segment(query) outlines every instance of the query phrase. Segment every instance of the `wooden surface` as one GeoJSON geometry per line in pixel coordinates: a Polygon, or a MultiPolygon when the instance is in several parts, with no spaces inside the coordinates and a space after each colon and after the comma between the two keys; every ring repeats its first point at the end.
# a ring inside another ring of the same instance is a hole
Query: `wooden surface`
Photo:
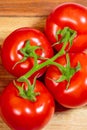
{"type": "MultiPolygon", "coordinates": [[[[20,27],[24,27],[26,26],[36,28],[42,31],[44,31],[44,27],[46,18],[53,8],[60,4],[64,2],[71,2],[71,0],[70,1],[68,0],[0,0],[0,49],[3,42],[3,40],[14,30],[20,27]]],[[[87,106],[84,106],[86,107],[75,109],[71,109],[65,110],[59,107],[57,112],[56,112],[54,116],[48,124],[43,130],[87,130],[87,106]]],[[[3,67],[0,58],[0,94],[5,87],[14,77],[7,72],[3,67]]],[[[0,119],[0,130],[10,130],[6,124],[0,119]]],[[[87,6],[87,0],[77,0],[76,2],[81,4],[87,6]]],[[[75,0],[72,0],[72,2],[75,2],[75,0]]]]}

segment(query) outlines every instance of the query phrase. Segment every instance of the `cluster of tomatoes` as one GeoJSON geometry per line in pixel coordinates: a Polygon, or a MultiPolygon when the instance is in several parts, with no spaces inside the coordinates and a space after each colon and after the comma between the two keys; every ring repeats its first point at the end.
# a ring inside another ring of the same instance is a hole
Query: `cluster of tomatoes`
{"type": "Polygon", "coordinates": [[[11,33],[5,40],[2,47],[2,52],[1,57],[3,65],[9,73],[10,73],[18,78],[11,82],[5,89],[2,94],[0,98],[0,114],[3,119],[11,129],[16,130],[39,130],[43,128],[54,114],[55,110],[55,100],[63,106],[69,108],[73,108],[86,105],[87,103],[87,56],[86,52],[87,46],[87,8],[81,5],[74,3],[64,3],[53,10],[46,20],[45,33],[44,34],[38,30],[31,28],[27,27],[18,29],[11,33]]]}

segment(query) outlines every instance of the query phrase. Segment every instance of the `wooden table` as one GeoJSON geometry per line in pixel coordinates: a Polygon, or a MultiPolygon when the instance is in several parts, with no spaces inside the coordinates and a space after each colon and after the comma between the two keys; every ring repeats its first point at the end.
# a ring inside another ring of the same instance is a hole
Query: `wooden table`
{"type": "MultiPolygon", "coordinates": [[[[31,27],[44,31],[45,22],[46,18],[53,8],[60,4],[64,2],[71,2],[68,0],[0,0],[0,48],[3,43],[3,40],[14,30],[20,27],[24,27],[26,26],[31,27]]],[[[87,130],[87,106],[86,106],[82,108],[65,110],[59,107],[58,111],[56,112],[54,116],[48,124],[43,130],[87,130]]],[[[7,72],[3,67],[0,58],[0,94],[2,91],[8,83],[14,79],[14,77],[7,72]]],[[[0,118],[0,130],[10,130],[6,124],[0,118]]],[[[81,4],[87,6],[87,0],[76,0],[76,2],[81,4]]],[[[75,0],[72,0],[72,2],[75,2],[75,0]]]]}

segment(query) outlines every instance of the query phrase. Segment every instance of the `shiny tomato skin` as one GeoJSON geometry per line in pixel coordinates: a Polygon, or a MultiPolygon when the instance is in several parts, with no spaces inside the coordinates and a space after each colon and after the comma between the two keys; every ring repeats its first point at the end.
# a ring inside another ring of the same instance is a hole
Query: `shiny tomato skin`
{"type": "MultiPolygon", "coordinates": [[[[79,4],[75,3],[72,3],[68,2],[70,3],[65,3],[58,6],[50,13],[46,21],[45,30],[47,36],[49,40],[52,44],[56,42],[57,42],[56,37],[56,33],[59,29],[63,29],[65,27],[69,27],[77,32],[77,34],[73,41],[73,44],[70,50],[70,52],[78,52],[83,51],[86,47],[87,49],[87,37],[86,39],[87,35],[87,8],[79,4]]],[[[56,45],[55,47],[59,52],[59,45],[56,45]]]]}
{"type": "MultiPolygon", "coordinates": [[[[31,45],[34,46],[32,45],[36,46],[40,46],[41,48],[36,50],[36,54],[37,54],[43,58],[43,59],[45,58],[49,58],[53,56],[53,49],[52,49],[50,44],[44,34],[38,30],[32,28],[26,27],[22,28],[20,28],[12,32],[5,40],[2,47],[2,55],[1,53],[2,62],[4,66],[7,70],[9,72],[14,75],[14,76],[19,77],[24,74],[32,68],[34,64],[34,62],[33,58],[29,58],[25,61],[21,63],[20,63],[15,66],[16,63],[20,61],[23,57],[23,54],[20,53],[20,49],[24,47],[27,40],[29,40],[31,45]]],[[[44,73],[45,69],[45,68],[41,70],[38,73],[39,78],[43,73],[44,73]]],[[[39,59],[38,58],[38,62],[39,64],[43,62],[45,60],[39,59]]]]}
{"type": "MultiPolygon", "coordinates": [[[[69,89],[66,89],[67,81],[63,81],[59,83],[57,82],[55,81],[60,78],[61,74],[61,73],[58,68],[54,66],[50,66],[47,71],[46,74],[45,79],[45,83],[48,89],[54,97],[58,103],[59,103],[63,106],[69,108],[73,108],[83,106],[87,104],[87,54],[81,53],[76,54],[71,53],[69,54],[70,58],[70,62],[72,67],[75,67],[76,66],[78,62],[80,62],[81,68],[78,72],[77,71],[71,79],[70,84],[68,88],[69,89]]],[[[65,56],[63,56],[59,58],[55,61],[59,63],[60,63],[60,64],[65,66],[66,64],[66,60],[65,56]]]]}
{"type": "Polygon", "coordinates": [[[0,99],[0,114],[3,119],[9,127],[13,130],[39,130],[45,126],[53,115],[54,113],[55,107],[53,98],[41,81],[36,81],[35,91],[40,92],[40,94],[41,95],[37,96],[37,100],[36,102],[32,102],[27,99],[22,99],[24,98],[19,97],[17,88],[15,87],[13,83],[10,83],[3,92],[0,99]]]}

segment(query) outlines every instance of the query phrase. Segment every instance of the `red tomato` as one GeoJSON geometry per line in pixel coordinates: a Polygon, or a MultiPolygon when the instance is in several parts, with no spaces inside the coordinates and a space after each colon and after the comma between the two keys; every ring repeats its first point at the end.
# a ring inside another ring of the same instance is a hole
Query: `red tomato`
{"type": "MultiPolygon", "coordinates": [[[[56,41],[57,43],[56,35],[57,31],[61,29],[65,29],[63,28],[68,27],[77,32],[77,34],[73,41],[72,46],[70,50],[72,52],[79,52],[84,50],[87,49],[87,8],[79,4],[75,3],[65,3],[61,5],[56,7],[51,13],[48,17],[46,23],[45,31],[48,38],[53,45],[56,41]]],[[[55,47],[59,52],[60,46],[60,45],[56,45],[55,47]]]]}
{"type": "Polygon", "coordinates": [[[24,99],[20,97],[19,98],[19,94],[17,89],[14,85],[13,82],[9,84],[3,92],[1,96],[0,103],[0,112],[1,116],[3,119],[11,129],[16,130],[39,130],[46,125],[52,116],[53,116],[55,107],[54,106],[54,102],[53,98],[46,88],[45,87],[40,81],[36,81],[35,90],[33,91],[38,92],[40,92],[40,95],[36,97],[37,99],[37,101],[35,102],[33,102],[27,99],[24,99]]]}
{"type": "MultiPolygon", "coordinates": [[[[31,46],[37,46],[41,47],[39,48],[35,51],[37,55],[41,57],[41,60],[39,57],[37,62],[39,63],[39,64],[44,61],[43,59],[52,57],[53,55],[53,51],[50,44],[47,40],[43,33],[42,33],[39,31],[35,29],[31,29],[31,28],[26,27],[24,28],[20,28],[11,33],[5,40],[2,47],[2,62],[4,66],[7,70],[8,71],[15,76],[19,77],[27,72],[33,67],[34,63],[34,58],[30,57],[29,57],[24,61],[20,63],[16,64],[18,62],[23,59],[23,55],[24,54],[20,53],[20,49],[25,47],[26,41],[29,40],[31,46]]],[[[41,76],[43,72],[44,74],[45,69],[39,70],[38,75],[41,76]]],[[[26,55],[28,51],[28,53],[31,53],[31,49],[30,52],[27,50],[26,53],[26,55]]]]}
{"type": "MultiPolygon", "coordinates": [[[[77,64],[79,61],[81,66],[80,70],[73,75],[70,81],[70,83],[67,90],[67,87],[66,89],[67,83],[67,81],[65,80],[60,82],[56,82],[56,80],[58,80],[62,75],[59,69],[55,66],[50,66],[47,71],[45,78],[45,82],[47,87],[57,101],[58,102],[65,107],[70,108],[72,108],[85,105],[87,104],[87,59],[86,61],[87,57],[87,54],[81,53],[74,54],[70,53],[69,55],[70,57],[70,61],[71,67],[73,67],[77,66],[77,64]]],[[[66,65],[66,57],[64,56],[62,56],[55,61],[58,63],[59,63],[65,67],[66,65]]],[[[67,75],[67,73],[64,74],[67,75]]]]}

